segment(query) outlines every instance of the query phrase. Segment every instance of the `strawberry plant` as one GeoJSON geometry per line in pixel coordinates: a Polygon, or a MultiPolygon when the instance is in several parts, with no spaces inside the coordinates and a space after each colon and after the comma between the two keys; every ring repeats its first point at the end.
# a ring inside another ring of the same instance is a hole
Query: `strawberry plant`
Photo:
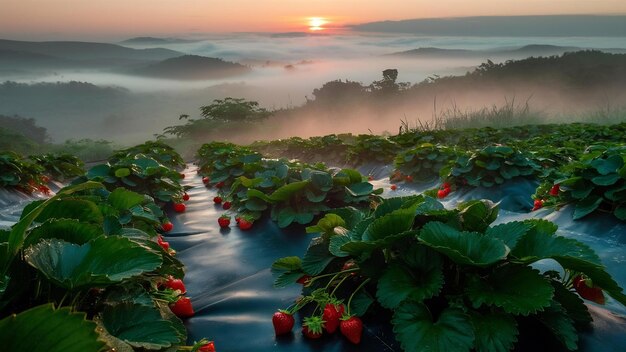
{"type": "Polygon", "coordinates": [[[454,163],[441,170],[441,177],[447,180],[453,180],[459,186],[465,185],[489,187],[502,184],[506,181],[518,177],[533,177],[537,175],[541,169],[539,165],[533,160],[531,155],[524,153],[519,150],[506,146],[496,145],[498,146],[489,146],[475,152],[458,156],[454,163]]]}
{"type": "Polygon", "coordinates": [[[439,173],[450,161],[454,159],[457,154],[454,149],[446,146],[424,143],[414,148],[404,151],[397,155],[394,161],[395,170],[400,174],[410,176],[412,180],[421,182],[434,181],[439,177],[439,173]]]}
{"type": "Polygon", "coordinates": [[[352,165],[358,165],[369,162],[376,162],[386,164],[392,162],[395,156],[400,150],[400,146],[388,138],[371,135],[358,135],[355,141],[348,149],[347,161],[352,165]]]}
{"type": "Polygon", "coordinates": [[[185,168],[186,164],[182,157],[170,146],[159,141],[149,141],[129,148],[116,151],[109,157],[109,161],[113,164],[126,159],[131,158],[139,154],[141,154],[156,160],[156,161],[165,166],[172,169],[180,169],[185,168]]]}
{"type": "Polygon", "coordinates": [[[386,199],[373,210],[362,212],[352,208],[335,209],[307,231],[317,233],[303,257],[286,257],[273,262],[272,271],[276,274],[275,287],[284,287],[307,275],[302,297],[285,310],[292,314],[301,309],[307,320],[322,321],[323,309],[329,303],[346,305],[344,317],[346,336],[352,343],[359,343],[360,321],[349,316],[362,317],[365,322],[383,316],[389,316],[397,340],[404,350],[497,351],[514,351],[520,337],[549,336],[570,351],[578,348],[578,330],[591,323],[591,316],[581,297],[599,302],[602,293],[626,305],[626,296],[607,272],[600,259],[588,246],[574,239],[556,235],[557,226],[550,222],[536,219],[492,225],[498,214],[498,207],[490,201],[477,200],[459,204],[456,209],[448,210],[434,198],[419,196],[386,199]],[[550,258],[560,265],[560,270],[542,272],[532,267],[533,262],[550,258]]]}
{"type": "Polygon", "coordinates": [[[85,173],[84,164],[80,159],[75,156],[68,154],[44,154],[40,155],[32,155],[28,158],[44,169],[43,173],[56,180],[63,181],[74,179],[76,177],[81,176],[85,173]]]}
{"type": "Polygon", "coordinates": [[[562,172],[567,175],[563,179],[543,183],[537,190],[533,198],[543,200],[545,205],[558,206],[572,202],[575,206],[573,219],[580,219],[596,211],[602,211],[611,213],[620,220],[626,221],[626,147],[622,146],[616,147],[601,145],[596,145],[589,147],[579,160],[563,167],[562,172]]]}
{"type": "Polygon", "coordinates": [[[25,159],[15,152],[5,151],[0,153],[0,188],[15,188],[28,193],[38,190],[38,186],[44,185],[41,176],[45,168],[27,159],[25,159]]]}

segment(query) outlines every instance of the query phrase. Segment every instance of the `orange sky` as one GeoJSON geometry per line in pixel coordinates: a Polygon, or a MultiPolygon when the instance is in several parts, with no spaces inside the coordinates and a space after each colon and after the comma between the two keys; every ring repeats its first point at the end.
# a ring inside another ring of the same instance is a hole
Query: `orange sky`
{"type": "Polygon", "coordinates": [[[307,17],[324,17],[330,20],[330,27],[353,23],[361,23],[369,21],[435,17],[454,17],[482,15],[569,14],[626,14],[626,0],[391,0],[227,0],[221,1],[199,0],[0,0],[0,37],[20,39],[60,39],[119,38],[137,35],[176,35],[213,32],[256,32],[307,31],[307,17]]]}

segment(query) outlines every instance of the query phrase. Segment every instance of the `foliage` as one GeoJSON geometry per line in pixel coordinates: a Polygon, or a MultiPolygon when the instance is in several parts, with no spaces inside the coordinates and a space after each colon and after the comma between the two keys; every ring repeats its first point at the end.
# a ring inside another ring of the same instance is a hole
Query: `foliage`
{"type": "Polygon", "coordinates": [[[348,315],[392,315],[393,331],[404,350],[505,351],[514,350],[519,336],[549,335],[569,350],[576,350],[578,340],[576,330],[592,322],[588,309],[573,291],[572,278],[582,273],[620,303],[626,304],[626,296],[606,271],[599,258],[589,247],[575,240],[556,235],[556,225],[544,220],[530,220],[491,225],[498,213],[497,206],[488,201],[474,201],[462,204],[457,209],[447,210],[437,200],[424,196],[385,199],[375,210],[363,213],[353,209],[338,210],[333,218],[323,218],[310,232],[321,232],[321,237],[313,238],[305,256],[281,258],[273,264],[272,270],[277,276],[275,284],[278,288],[292,283],[308,274],[303,296],[291,311],[298,310],[308,305],[321,305],[325,302],[347,302],[348,315]],[[542,259],[554,259],[564,270],[541,272],[530,265],[542,259]]]}
{"type": "Polygon", "coordinates": [[[347,161],[353,165],[358,165],[369,162],[390,163],[393,159],[395,155],[399,152],[400,148],[397,144],[388,138],[371,135],[358,135],[353,145],[351,145],[348,149],[347,161]]]}
{"type": "Polygon", "coordinates": [[[413,148],[402,152],[397,155],[394,161],[395,171],[404,175],[410,175],[414,180],[423,182],[438,179],[440,170],[444,168],[458,153],[453,148],[440,145],[434,145],[430,143],[425,143],[413,148]]]}
{"type": "Polygon", "coordinates": [[[44,173],[51,178],[61,181],[69,180],[84,174],[84,163],[77,157],[70,154],[49,154],[35,155],[29,156],[29,159],[33,161],[44,169],[44,173]]]}
{"type": "Polygon", "coordinates": [[[0,152],[0,188],[12,187],[28,193],[38,190],[43,184],[41,177],[44,168],[30,160],[26,159],[14,152],[7,151],[5,152],[0,152]]]}

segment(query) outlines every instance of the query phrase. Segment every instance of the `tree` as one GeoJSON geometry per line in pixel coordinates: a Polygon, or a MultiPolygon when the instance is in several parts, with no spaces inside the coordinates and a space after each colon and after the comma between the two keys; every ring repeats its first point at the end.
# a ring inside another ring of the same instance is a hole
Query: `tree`
{"type": "Polygon", "coordinates": [[[265,109],[260,107],[258,102],[254,101],[247,101],[242,98],[234,98],[228,97],[222,100],[218,99],[214,100],[212,104],[200,107],[201,114],[204,118],[212,120],[228,122],[237,122],[261,120],[268,117],[271,113],[265,109]]]}

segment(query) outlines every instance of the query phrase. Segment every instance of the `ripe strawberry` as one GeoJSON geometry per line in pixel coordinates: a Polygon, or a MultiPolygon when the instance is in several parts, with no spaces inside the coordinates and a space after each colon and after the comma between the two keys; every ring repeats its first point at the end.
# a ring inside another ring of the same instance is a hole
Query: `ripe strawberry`
{"type": "Polygon", "coordinates": [[[450,189],[451,187],[450,183],[446,182],[445,181],[442,185],[442,188],[445,189],[450,189]]]}
{"type": "Polygon", "coordinates": [[[218,219],[218,223],[221,228],[225,228],[229,227],[230,223],[230,216],[224,215],[219,218],[218,219]]]}
{"type": "Polygon", "coordinates": [[[347,316],[341,319],[340,326],[340,331],[348,340],[354,344],[359,344],[361,339],[362,332],[363,326],[361,319],[355,316],[349,317],[347,316]]]}
{"type": "Polygon", "coordinates": [[[390,187],[391,190],[393,191],[397,190],[397,186],[394,184],[393,183],[390,187]]]}
{"type": "Polygon", "coordinates": [[[437,192],[437,197],[440,199],[442,199],[446,197],[447,195],[446,190],[444,189],[439,189],[437,192]]]}
{"type": "Polygon", "coordinates": [[[50,194],[50,190],[47,186],[43,185],[36,186],[39,191],[45,195],[49,195],[50,194]]]}
{"type": "Polygon", "coordinates": [[[410,183],[413,182],[413,176],[409,175],[408,174],[405,178],[406,182],[410,183]]]}
{"type": "Polygon", "coordinates": [[[601,288],[594,285],[590,278],[583,278],[582,275],[577,275],[573,281],[573,285],[579,295],[583,298],[599,304],[605,304],[605,298],[603,292],[601,288]]]}
{"type": "Polygon", "coordinates": [[[221,188],[225,186],[223,185],[225,185],[223,181],[221,181],[215,184],[216,189],[217,188],[221,188]]]}
{"type": "Polygon", "coordinates": [[[322,318],[324,322],[324,328],[327,332],[332,334],[336,331],[339,326],[340,322],[340,318],[342,317],[343,313],[343,305],[338,306],[334,304],[329,303],[324,307],[322,318]]]}
{"type": "Polygon", "coordinates": [[[186,178],[185,177],[185,174],[184,173],[180,173],[181,180],[182,179],[186,178]]]}
{"type": "MultiPolygon", "coordinates": [[[[351,269],[358,267],[357,266],[356,262],[353,260],[349,260],[345,262],[341,270],[343,271],[351,269]]],[[[353,272],[349,274],[353,276],[354,276],[358,273],[354,272],[353,272]]]]}
{"type": "Polygon", "coordinates": [[[374,177],[371,175],[368,176],[368,181],[370,181],[374,180],[374,177]]]}
{"type": "Polygon", "coordinates": [[[222,206],[224,210],[227,210],[231,208],[231,202],[227,201],[225,202],[224,202],[222,206]]]}
{"type": "Polygon", "coordinates": [[[175,212],[176,212],[180,213],[185,212],[186,208],[185,204],[181,203],[175,203],[173,207],[175,212]]]}
{"type": "Polygon", "coordinates": [[[560,185],[559,184],[555,184],[548,193],[552,196],[558,196],[559,194],[560,189],[560,185]]]}
{"type": "Polygon", "coordinates": [[[243,218],[241,218],[238,224],[239,228],[242,230],[248,230],[252,227],[253,223],[243,218]]]}
{"type": "Polygon", "coordinates": [[[169,288],[173,290],[180,290],[182,294],[186,293],[186,289],[184,284],[182,280],[174,278],[171,274],[165,284],[165,287],[169,288]]]}
{"type": "Polygon", "coordinates": [[[539,209],[543,207],[543,200],[538,199],[534,201],[534,205],[532,211],[538,210],[539,209]]]}
{"type": "Polygon", "coordinates": [[[235,220],[238,225],[241,219],[239,216],[237,216],[236,215],[235,220]]]}
{"type": "Polygon", "coordinates": [[[182,197],[183,201],[188,201],[190,198],[190,196],[186,193],[184,193],[182,197]]]}
{"type": "Polygon", "coordinates": [[[299,278],[296,282],[302,285],[306,285],[308,284],[310,279],[311,279],[311,276],[307,275],[303,275],[303,276],[299,278]]]}
{"type": "Polygon", "coordinates": [[[321,317],[317,316],[308,317],[304,318],[304,322],[302,328],[302,333],[308,338],[313,339],[317,339],[321,337],[323,330],[324,322],[321,317]]]}
{"type": "Polygon", "coordinates": [[[272,321],[276,335],[282,335],[291,332],[295,322],[294,316],[287,311],[283,310],[279,310],[279,311],[273,314],[272,321]]]}
{"type": "Polygon", "coordinates": [[[213,200],[215,204],[221,204],[222,202],[222,198],[218,196],[215,196],[213,200]]]}
{"type": "Polygon", "coordinates": [[[215,346],[213,341],[209,341],[209,342],[201,346],[197,351],[200,352],[216,352],[215,346]]]}
{"type": "Polygon", "coordinates": [[[204,184],[206,185],[209,184],[210,180],[209,178],[205,176],[205,177],[202,178],[203,185],[204,184]]]}
{"type": "Polygon", "coordinates": [[[180,297],[174,304],[170,304],[170,308],[173,313],[180,318],[191,317],[195,314],[189,298],[187,297],[180,297]]]}
{"type": "Polygon", "coordinates": [[[169,249],[169,243],[166,241],[164,241],[161,235],[158,235],[157,238],[157,243],[166,251],[170,250],[169,249]]]}
{"type": "Polygon", "coordinates": [[[168,222],[164,222],[161,227],[164,232],[170,232],[173,228],[173,224],[171,222],[167,221],[168,222]]]}
{"type": "Polygon", "coordinates": [[[47,183],[50,182],[50,178],[48,176],[44,175],[42,177],[41,175],[41,180],[43,183],[47,183]]]}

